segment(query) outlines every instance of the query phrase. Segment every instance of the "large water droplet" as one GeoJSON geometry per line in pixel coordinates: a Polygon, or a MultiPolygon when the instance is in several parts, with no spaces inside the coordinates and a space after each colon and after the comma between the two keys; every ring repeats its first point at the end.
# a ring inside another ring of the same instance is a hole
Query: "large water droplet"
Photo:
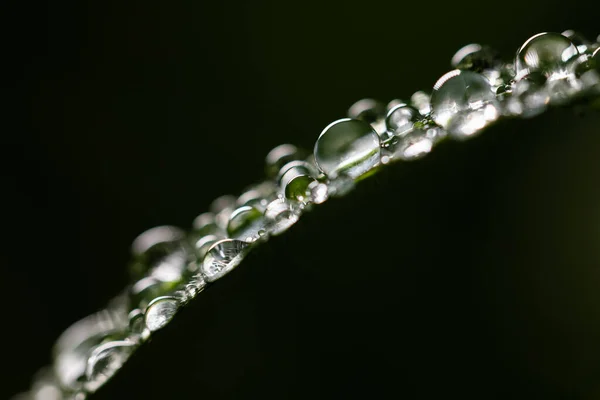
{"type": "Polygon", "coordinates": [[[266,209],[265,216],[267,223],[267,228],[271,235],[279,235],[288,229],[299,220],[299,211],[295,206],[294,202],[283,199],[278,199],[271,202],[266,209]]]}
{"type": "Polygon", "coordinates": [[[230,239],[224,239],[213,244],[207,253],[202,263],[201,268],[202,273],[208,282],[212,282],[222,277],[239,265],[249,250],[249,244],[240,240],[230,239]]]}
{"type": "Polygon", "coordinates": [[[87,362],[86,375],[87,381],[84,386],[88,392],[93,393],[99,388],[117,372],[133,352],[136,346],[134,343],[127,341],[112,341],[100,345],[93,350],[87,362]]]}
{"type": "Polygon", "coordinates": [[[145,325],[150,332],[154,332],[164,327],[173,318],[179,307],[179,302],[177,298],[172,296],[161,296],[151,301],[148,306],[145,313],[145,325]]]}
{"type": "Polygon", "coordinates": [[[326,127],[320,135],[315,145],[314,152],[315,160],[320,170],[330,178],[334,178],[341,173],[345,173],[352,178],[356,179],[379,164],[381,151],[379,137],[370,125],[362,121],[350,119],[342,119],[332,123],[326,127]]]}
{"type": "Polygon", "coordinates": [[[498,103],[488,81],[482,76],[474,72],[455,70],[446,74],[435,84],[433,93],[431,97],[432,117],[435,122],[456,137],[462,138],[471,136],[479,131],[497,119],[499,115],[498,103]]]}
{"type": "Polygon", "coordinates": [[[386,130],[385,125],[385,118],[387,109],[385,104],[376,100],[367,98],[358,101],[351,106],[348,111],[348,118],[359,120],[369,123],[379,135],[385,135],[386,130]]]}
{"type": "Polygon", "coordinates": [[[565,73],[568,61],[579,54],[577,49],[570,39],[557,33],[540,33],[527,40],[519,50],[515,62],[515,67],[517,75],[524,75],[531,72],[537,71],[549,78],[556,74],[560,75],[565,73]]]}
{"type": "Polygon", "coordinates": [[[263,213],[251,206],[240,206],[231,214],[227,230],[229,237],[236,239],[248,241],[253,241],[259,238],[258,232],[264,228],[263,218],[263,213]]]}

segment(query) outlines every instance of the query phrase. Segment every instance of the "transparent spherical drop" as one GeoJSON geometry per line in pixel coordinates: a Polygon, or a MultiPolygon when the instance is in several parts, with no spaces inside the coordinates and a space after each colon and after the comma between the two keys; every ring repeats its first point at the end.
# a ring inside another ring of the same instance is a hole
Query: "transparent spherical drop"
{"type": "Polygon", "coordinates": [[[61,386],[72,390],[76,390],[81,387],[85,375],[86,363],[93,348],[112,337],[117,337],[127,329],[127,321],[117,318],[108,310],[102,310],[83,319],[77,322],[67,329],[58,339],[53,349],[54,359],[54,373],[61,386]]]}
{"type": "Polygon", "coordinates": [[[356,184],[354,180],[346,175],[340,175],[335,179],[330,181],[328,187],[330,196],[336,197],[340,197],[344,196],[349,193],[355,188],[356,184]]]}
{"type": "Polygon", "coordinates": [[[170,293],[177,286],[177,282],[167,282],[161,281],[151,276],[147,276],[135,282],[129,289],[130,303],[131,309],[139,308],[141,309],[145,309],[151,301],[158,297],[164,296],[170,293]]]}
{"type": "Polygon", "coordinates": [[[224,239],[213,244],[207,253],[201,265],[201,271],[207,281],[212,282],[227,274],[239,265],[249,250],[249,244],[243,241],[232,239],[224,239]]]}
{"type": "Polygon", "coordinates": [[[212,245],[216,242],[220,240],[225,239],[225,236],[217,235],[207,235],[198,238],[195,242],[194,245],[195,252],[198,260],[202,260],[212,245]]]}
{"type": "Polygon", "coordinates": [[[482,76],[474,72],[455,70],[446,74],[436,82],[431,98],[432,117],[435,122],[456,137],[460,138],[472,136],[497,119],[499,115],[499,105],[488,81],[482,76]]]}
{"type": "Polygon", "coordinates": [[[141,309],[137,308],[129,312],[129,331],[136,340],[143,339],[145,327],[144,317],[144,313],[141,309]]]}
{"type": "Polygon", "coordinates": [[[246,189],[238,198],[236,202],[237,206],[251,206],[263,212],[268,203],[277,197],[278,186],[271,181],[266,181],[246,189]]]}
{"type": "Polygon", "coordinates": [[[518,51],[515,62],[516,75],[523,75],[532,72],[539,72],[550,78],[552,75],[564,73],[568,61],[579,54],[575,45],[566,37],[557,33],[540,33],[527,40],[518,51]]]}
{"type": "Polygon", "coordinates": [[[177,312],[179,307],[179,302],[177,298],[173,296],[162,296],[157,298],[156,298],[149,303],[145,313],[145,323],[146,327],[150,332],[154,332],[162,328],[168,324],[177,312]]]}
{"type": "Polygon", "coordinates": [[[579,53],[583,53],[590,49],[593,43],[584,36],[584,35],[579,32],[572,30],[567,30],[561,33],[561,34],[569,39],[577,48],[579,53]]]}
{"type": "Polygon", "coordinates": [[[180,250],[184,244],[185,232],[177,227],[169,226],[159,226],[148,230],[139,235],[134,241],[132,245],[133,260],[129,266],[130,272],[134,278],[138,278],[144,275],[165,257],[172,253],[180,250]]]}
{"type": "Polygon", "coordinates": [[[312,181],[308,186],[308,190],[310,194],[310,199],[313,203],[317,204],[321,204],[325,202],[329,197],[329,193],[328,186],[324,183],[316,181],[312,181]]]}
{"type": "Polygon", "coordinates": [[[547,107],[550,101],[550,95],[547,88],[545,76],[539,72],[533,72],[522,77],[511,86],[511,93],[507,100],[506,110],[509,115],[517,115],[526,118],[532,117],[541,114],[547,107]]]}
{"type": "Polygon", "coordinates": [[[300,166],[289,168],[282,177],[280,183],[281,187],[286,198],[292,200],[305,201],[307,198],[307,194],[308,186],[315,180],[314,175],[309,169],[300,166]]]}
{"type": "Polygon", "coordinates": [[[291,144],[282,144],[272,149],[268,154],[266,158],[266,173],[268,177],[275,177],[282,167],[286,164],[292,161],[305,159],[308,155],[308,152],[291,144]]]}
{"type": "Polygon", "coordinates": [[[93,393],[98,389],[116,373],[130,356],[133,352],[136,346],[134,343],[127,341],[112,341],[100,345],[93,350],[87,362],[86,373],[87,382],[85,383],[85,387],[88,392],[93,393]]]}
{"type": "Polygon", "coordinates": [[[416,108],[405,104],[400,104],[389,111],[386,120],[386,124],[389,135],[392,138],[396,137],[396,138],[404,136],[413,130],[414,124],[422,118],[422,116],[416,108]]]}
{"type": "Polygon", "coordinates": [[[236,207],[236,198],[231,195],[223,195],[214,200],[209,207],[211,212],[215,215],[215,223],[221,230],[225,231],[231,214],[236,207]]]}
{"type": "Polygon", "coordinates": [[[423,115],[428,115],[431,111],[431,102],[429,94],[422,91],[417,91],[412,95],[410,100],[410,104],[415,108],[423,115]]]}
{"type": "Polygon", "coordinates": [[[350,119],[342,119],[332,123],[325,128],[317,140],[314,150],[315,160],[320,170],[330,178],[334,178],[342,172],[354,179],[359,177],[374,168],[379,164],[381,151],[379,137],[370,125],[362,121],[350,119]]]}
{"type": "Polygon", "coordinates": [[[351,106],[348,111],[348,118],[359,120],[369,123],[379,135],[385,135],[386,130],[385,127],[386,105],[379,101],[367,98],[358,101],[351,106]]]}
{"type": "Polygon", "coordinates": [[[269,204],[265,212],[265,216],[267,223],[266,227],[270,234],[274,236],[281,234],[298,221],[299,217],[299,213],[294,202],[283,199],[277,199],[269,204]]]}
{"type": "Polygon", "coordinates": [[[264,228],[263,217],[263,213],[259,210],[250,206],[240,206],[231,214],[227,229],[228,237],[236,239],[250,241],[254,241],[259,237],[258,232],[264,228]]]}
{"type": "Polygon", "coordinates": [[[467,70],[475,72],[481,72],[487,69],[491,69],[495,67],[497,63],[497,53],[487,46],[482,46],[478,44],[469,44],[458,50],[452,58],[451,63],[452,67],[456,69],[467,70]]]}
{"type": "Polygon", "coordinates": [[[441,139],[439,128],[425,128],[423,129],[416,129],[412,130],[408,133],[400,138],[398,142],[394,147],[394,158],[395,158],[407,161],[418,159],[430,153],[435,143],[441,139]]]}

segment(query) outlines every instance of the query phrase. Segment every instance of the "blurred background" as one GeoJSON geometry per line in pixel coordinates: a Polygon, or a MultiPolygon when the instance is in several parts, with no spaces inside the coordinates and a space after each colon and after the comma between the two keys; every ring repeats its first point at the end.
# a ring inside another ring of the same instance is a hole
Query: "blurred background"
{"type": "MultiPolygon", "coordinates": [[[[49,362],[52,343],[69,324],[98,309],[126,285],[130,243],[137,234],[155,225],[170,224],[185,227],[219,195],[238,192],[263,176],[263,158],[273,146],[287,142],[311,149],[323,126],[342,116],[358,98],[406,99],[416,90],[428,90],[449,67],[449,60],[457,49],[472,42],[491,45],[508,60],[525,40],[537,32],[576,29],[592,40],[600,33],[598,3],[537,0],[521,3],[348,1],[308,2],[255,1],[238,4],[226,2],[91,2],[69,0],[40,4],[12,1],[2,2],[4,94],[2,145],[5,151],[1,191],[5,209],[1,283],[7,300],[1,314],[6,343],[0,399],[26,388],[36,370],[49,362]]],[[[430,304],[417,297],[425,281],[413,280],[413,290],[385,285],[393,276],[381,274],[363,295],[377,303],[372,294],[407,290],[417,296],[408,300],[413,311],[403,318],[390,302],[381,328],[381,320],[360,314],[368,329],[356,331],[368,342],[378,341],[378,333],[394,321],[416,330],[411,337],[395,336],[407,347],[418,346],[419,322],[428,331],[427,340],[446,337],[443,347],[453,348],[439,370],[426,367],[442,362],[434,357],[407,376],[405,371],[384,382],[369,381],[365,386],[392,387],[411,398],[427,398],[425,386],[453,382],[443,393],[486,398],[600,398],[600,330],[600,176],[599,115],[579,115],[567,109],[536,120],[496,126],[488,137],[445,147],[441,154],[396,173],[414,185],[409,188],[391,172],[359,190],[355,202],[333,203],[322,216],[332,224],[348,215],[370,215],[380,223],[379,237],[369,233],[371,247],[356,241],[351,229],[364,234],[369,223],[347,227],[344,265],[354,274],[363,271],[351,249],[375,252],[365,263],[410,260],[429,281],[439,275],[449,286],[436,288],[430,304]],[[447,296],[475,287],[480,293],[461,306],[464,318],[495,337],[472,348],[460,323],[434,327],[431,312],[447,296]],[[483,381],[472,394],[453,378],[487,370],[499,380],[483,381]],[[493,356],[460,370],[461,354],[477,354],[483,347],[485,354],[506,355],[501,369],[493,356]],[[419,266],[415,248],[434,257],[428,264],[419,266]],[[424,204],[436,210],[422,220],[418,218],[424,204]],[[478,318],[468,312],[467,303],[478,309],[478,318]],[[471,273],[484,264],[488,274],[471,273]],[[397,248],[397,253],[378,252],[388,247],[397,248]],[[373,215],[392,218],[387,225],[373,215]],[[441,237],[453,238],[440,248],[441,237]],[[465,274],[446,275],[457,268],[465,274]],[[377,192],[390,199],[377,201],[377,192]]],[[[377,370],[377,358],[361,358],[363,344],[349,340],[346,354],[333,357],[321,373],[354,363],[377,370]]],[[[310,386],[304,375],[310,359],[281,368],[292,385],[310,386]]],[[[301,243],[316,254],[327,253],[325,238],[311,235],[310,219],[301,243]]],[[[209,398],[251,398],[252,389],[227,392],[225,379],[209,398]]],[[[257,374],[268,382],[278,366],[262,367],[257,374]]],[[[324,289],[331,278],[315,276],[307,281],[324,289]]],[[[311,322],[289,314],[290,329],[311,322]]],[[[318,386],[304,395],[336,397],[318,386]]],[[[312,268],[327,262],[327,257],[312,257],[312,268]]],[[[339,296],[363,285],[338,287],[339,296]]],[[[318,349],[319,338],[311,336],[309,349],[318,349]]],[[[264,257],[285,257],[280,248],[264,257]]],[[[324,324],[324,333],[343,327],[324,324]]],[[[327,295],[310,301],[329,304],[327,295]]],[[[285,346],[274,350],[285,359],[285,346]]],[[[299,327],[292,335],[296,341],[303,331],[299,327]]]]}

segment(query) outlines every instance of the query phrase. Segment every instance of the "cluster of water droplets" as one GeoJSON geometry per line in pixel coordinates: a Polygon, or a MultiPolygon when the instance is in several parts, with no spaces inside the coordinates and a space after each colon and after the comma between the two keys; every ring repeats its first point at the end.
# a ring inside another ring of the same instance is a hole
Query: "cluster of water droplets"
{"type": "Polygon", "coordinates": [[[289,144],[277,146],[266,156],[266,180],[249,187],[239,196],[225,195],[214,200],[209,211],[198,216],[193,222],[190,232],[169,226],[156,227],[141,234],[132,244],[133,257],[130,267],[134,282],[103,310],[76,323],[64,332],[55,345],[53,366],[38,373],[29,392],[17,396],[23,400],[43,400],[82,399],[103,385],[126,361],[140,344],[169,323],[180,308],[196,297],[209,284],[223,277],[237,267],[253,247],[289,229],[303,213],[333,197],[343,196],[353,189],[356,182],[375,172],[380,166],[399,160],[406,161],[421,158],[448,136],[461,139],[474,136],[502,117],[529,117],[538,114],[551,105],[562,105],[578,99],[590,100],[597,108],[600,95],[600,43],[588,41],[572,30],[562,34],[544,33],[532,37],[520,48],[513,62],[501,62],[494,51],[481,45],[471,44],[460,49],[451,60],[452,69],[435,83],[431,94],[420,91],[413,94],[409,101],[393,100],[387,104],[371,99],[361,100],[350,107],[347,117],[330,123],[318,137],[312,154],[289,144]]]}

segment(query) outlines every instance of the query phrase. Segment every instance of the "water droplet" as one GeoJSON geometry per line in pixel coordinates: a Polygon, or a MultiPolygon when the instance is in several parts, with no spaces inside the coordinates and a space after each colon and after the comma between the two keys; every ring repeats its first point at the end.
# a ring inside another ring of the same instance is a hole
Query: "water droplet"
{"type": "Polygon", "coordinates": [[[567,30],[563,32],[562,31],[562,35],[566,37],[576,46],[579,53],[583,53],[591,48],[592,44],[584,35],[579,32],[572,30],[567,30]]]}
{"type": "Polygon", "coordinates": [[[519,50],[515,62],[515,69],[518,76],[527,74],[533,72],[540,72],[548,78],[556,74],[561,75],[565,73],[568,61],[579,54],[577,49],[567,37],[556,33],[540,33],[527,40],[519,50]]]}
{"type": "Polygon", "coordinates": [[[379,101],[367,98],[358,101],[351,106],[348,111],[348,118],[359,120],[366,122],[371,125],[376,132],[380,135],[385,135],[386,130],[385,127],[386,105],[379,101]]]}
{"type": "Polygon", "coordinates": [[[294,202],[283,199],[276,199],[269,204],[265,212],[265,216],[267,223],[267,228],[270,234],[275,236],[280,234],[289,229],[292,225],[298,221],[299,217],[298,209],[295,207],[294,202]]]}
{"type": "Polygon", "coordinates": [[[201,237],[196,240],[195,245],[195,250],[198,260],[202,260],[212,245],[219,240],[225,239],[225,236],[210,235],[206,235],[201,237]]]}
{"type": "Polygon", "coordinates": [[[511,94],[507,100],[506,112],[510,115],[518,115],[527,118],[538,115],[544,111],[549,103],[550,97],[546,85],[546,79],[544,75],[539,72],[533,72],[522,77],[513,84],[511,94]]]}
{"type": "Polygon", "coordinates": [[[321,204],[325,202],[328,198],[329,194],[327,185],[318,181],[314,181],[309,184],[308,189],[310,193],[310,198],[313,203],[317,204],[321,204]]]}
{"type": "Polygon", "coordinates": [[[215,215],[215,223],[221,230],[225,231],[231,214],[236,206],[236,198],[231,195],[223,195],[214,200],[209,207],[211,212],[215,215]]]}
{"type": "Polygon", "coordinates": [[[488,81],[482,76],[474,72],[455,70],[444,75],[435,85],[431,99],[432,117],[435,122],[456,137],[462,138],[471,136],[479,131],[497,119],[499,115],[498,103],[488,81]]]}
{"type": "Polygon", "coordinates": [[[134,278],[138,278],[144,275],[160,261],[164,257],[180,249],[181,249],[186,234],[180,229],[172,226],[159,226],[148,230],[139,235],[134,241],[132,245],[132,250],[134,257],[129,268],[134,278]]]}
{"type": "Polygon", "coordinates": [[[497,53],[487,46],[482,46],[478,44],[469,44],[458,50],[452,58],[451,63],[452,67],[456,69],[473,71],[474,72],[481,72],[487,69],[491,69],[495,67],[497,63],[497,53]]]}
{"type": "Polygon", "coordinates": [[[129,331],[131,335],[132,340],[137,341],[141,341],[146,340],[148,335],[146,333],[144,318],[144,313],[141,309],[137,308],[130,312],[128,317],[129,323],[129,331]]]}
{"type": "Polygon", "coordinates": [[[387,104],[386,108],[389,114],[389,111],[397,106],[402,104],[406,104],[407,103],[399,99],[393,99],[387,104]]]}
{"type": "Polygon", "coordinates": [[[177,282],[163,282],[151,276],[147,276],[139,280],[132,285],[129,291],[130,299],[130,304],[132,309],[136,308],[145,309],[152,300],[158,297],[166,295],[175,289],[177,282]]]}
{"type": "Polygon", "coordinates": [[[413,160],[420,158],[431,152],[434,145],[440,138],[440,128],[426,128],[424,129],[416,129],[412,130],[400,138],[398,142],[394,147],[394,158],[398,158],[406,161],[413,160]]]}
{"type": "Polygon", "coordinates": [[[291,144],[282,144],[272,149],[268,154],[266,158],[266,173],[268,177],[275,177],[283,166],[289,162],[306,158],[308,154],[307,152],[291,144]]]}
{"type": "Polygon", "coordinates": [[[355,188],[356,184],[353,179],[345,175],[340,175],[335,179],[330,182],[328,186],[329,190],[330,196],[336,197],[340,197],[344,196],[349,193],[355,188]]]}
{"type": "Polygon", "coordinates": [[[315,181],[314,172],[303,166],[294,166],[286,171],[281,178],[280,183],[286,198],[293,200],[304,201],[307,199],[307,191],[310,184],[315,181]]]}
{"type": "Polygon", "coordinates": [[[405,104],[401,104],[390,110],[386,119],[386,125],[390,139],[404,136],[413,130],[414,124],[422,118],[418,110],[411,106],[405,104]]]}
{"type": "Polygon", "coordinates": [[[133,352],[136,346],[134,343],[127,341],[112,341],[100,345],[93,350],[87,362],[86,373],[87,380],[85,387],[88,392],[93,393],[114,375],[121,367],[133,352]]]}
{"type": "Polygon", "coordinates": [[[62,387],[74,390],[78,389],[81,385],[82,379],[85,374],[86,363],[89,355],[92,349],[103,341],[109,338],[118,338],[127,328],[127,322],[107,309],[88,316],[72,325],[59,337],[55,344],[53,349],[54,361],[54,372],[62,387]]]}
{"type": "Polygon", "coordinates": [[[239,265],[249,250],[249,244],[243,241],[232,239],[223,239],[213,244],[203,260],[201,267],[202,272],[208,282],[212,282],[222,277],[239,265]]]}
{"type": "Polygon", "coordinates": [[[206,212],[197,216],[194,220],[192,225],[194,230],[202,230],[207,228],[208,227],[216,226],[215,221],[215,215],[211,212],[206,212]]]}
{"type": "Polygon", "coordinates": [[[238,198],[236,204],[239,206],[250,206],[255,208],[262,212],[268,203],[277,197],[277,190],[278,188],[276,184],[270,181],[266,181],[246,189],[238,198]]]}
{"type": "Polygon", "coordinates": [[[316,162],[320,170],[330,178],[334,178],[341,173],[345,173],[352,178],[356,179],[379,164],[380,154],[380,146],[379,137],[370,125],[362,121],[347,119],[342,119],[332,123],[326,127],[320,135],[315,145],[314,152],[316,162]]]}
{"type": "Polygon", "coordinates": [[[178,299],[172,296],[163,296],[156,298],[149,303],[145,313],[145,323],[146,327],[150,332],[154,332],[164,327],[173,318],[179,307],[179,303],[178,299]]]}
{"type": "Polygon", "coordinates": [[[253,238],[255,241],[258,237],[258,231],[263,229],[263,213],[254,207],[248,206],[240,206],[231,214],[227,229],[227,232],[230,238],[238,239],[243,238],[253,238]]]}
{"type": "Polygon", "coordinates": [[[431,111],[431,106],[430,95],[422,91],[416,91],[411,97],[410,101],[411,105],[415,107],[419,112],[420,114],[425,115],[429,114],[431,111]]]}

